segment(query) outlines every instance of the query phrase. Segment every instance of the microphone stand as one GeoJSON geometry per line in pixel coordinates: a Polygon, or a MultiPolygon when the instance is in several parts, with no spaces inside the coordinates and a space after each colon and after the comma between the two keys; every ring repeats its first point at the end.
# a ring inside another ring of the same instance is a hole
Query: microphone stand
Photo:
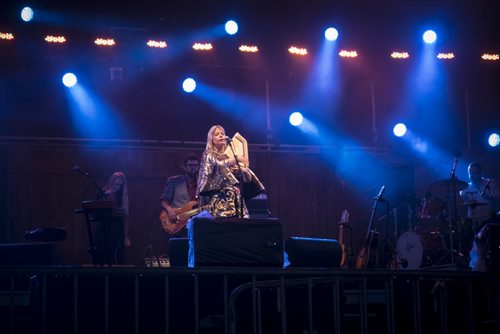
{"type": "Polygon", "coordinates": [[[388,241],[389,225],[390,221],[390,213],[389,215],[390,209],[390,203],[380,195],[375,198],[377,202],[382,202],[385,204],[386,210],[386,226],[384,238],[383,255],[383,263],[387,265],[388,259],[388,254],[393,251],[391,251],[390,247],[391,248],[388,241]]]}
{"type": "MultiPolygon", "coordinates": [[[[453,166],[451,171],[452,191],[453,201],[452,199],[454,213],[455,225],[456,227],[456,220],[458,216],[457,206],[456,189],[456,177],[455,172],[459,157],[455,157],[453,166]]],[[[453,222],[451,218],[451,214],[449,211],[449,223],[450,237],[451,259],[451,264],[455,263],[455,257],[454,240],[453,242],[455,230],[454,232],[454,226],[453,222]]]]}
{"type": "Polygon", "coordinates": [[[85,173],[81,171],[80,167],[77,165],[76,164],[73,168],[76,172],[85,177],[89,180],[89,183],[91,183],[97,191],[98,196],[98,199],[102,199],[105,197],[105,193],[101,187],[94,181],[92,177],[89,173],[85,173]]]}
{"type": "Polygon", "coordinates": [[[237,155],[235,154],[234,149],[232,144],[232,140],[228,137],[227,139],[228,143],[229,148],[230,147],[231,151],[233,154],[239,173],[238,181],[239,181],[238,187],[239,191],[240,202],[237,208],[237,211],[239,211],[239,218],[243,218],[243,200],[244,202],[243,195],[243,175],[240,164],[239,163],[237,159],[237,155]]]}

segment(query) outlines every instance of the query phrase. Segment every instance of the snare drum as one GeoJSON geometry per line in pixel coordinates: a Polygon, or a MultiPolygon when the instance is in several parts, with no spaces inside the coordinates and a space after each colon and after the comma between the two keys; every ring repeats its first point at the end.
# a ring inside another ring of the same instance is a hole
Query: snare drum
{"type": "Polygon", "coordinates": [[[396,249],[396,260],[400,269],[416,269],[423,267],[431,266],[439,263],[440,260],[444,258],[446,249],[443,236],[438,230],[432,230],[416,231],[410,230],[401,234],[397,240],[396,249]]]}

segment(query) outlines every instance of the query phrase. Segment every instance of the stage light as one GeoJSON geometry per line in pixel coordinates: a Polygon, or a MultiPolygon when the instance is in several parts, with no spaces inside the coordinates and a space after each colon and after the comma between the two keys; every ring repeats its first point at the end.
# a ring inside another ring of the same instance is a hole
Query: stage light
{"type": "Polygon", "coordinates": [[[424,42],[428,44],[432,44],[436,42],[437,38],[437,34],[432,30],[428,30],[424,32],[423,37],[424,42]]]}
{"type": "Polygon", "coordinates": [[[24,7],[21,11],[21,19],[26,22],[30,22],[33,18],[34,16],[34,12],[32,8],[28,7],[24,7]]]}
{"type": "Polygon", "coordinates": [[[183,90],[187,93],[189,93],[193,92],[196,88],[196,82],[195,80],[191,78],[188,78],[184,80],[182,86],[183,90]]]}
{"type": "Polygon", "coordinates": [[[155,48],[167,48],[167,43],[164,41],[148,40],[146,44],[147,44],[148,47],[155,48]]]}
{"type": "Polygon", "coordinates": [[[259,51],[258,47],[256,46],[244,45],[240,45],[239,49],[241,52],[250,53],[255,53],[259,51]]]}
{"type": "Polygon", "coordinates": [[[62,79],[63,84],[67,87],[70,88],[76,85],[77,83],[77,78],[75,74],[69,72],[69,73],[64,74],[63,78],[62,79]]]}
{"type": "Polygon", "coordinates": [[[410,57],[409,53],[407,52],[401,52],[395,51],[391,53],[391,58],[398,59],[406,59],[410,57]]]}
{"type": "Polygon", "coordinates": [[[489,61],[498,61],[500,59],[500,55],[498,54],[491,54],[485,53],[480,57],[484,60],[489,61]]]}
{"type": "Polygon", "coordinates": [[[454,58],[455,57],[454,53],[445,53],[441,52],[436,56],[438,59],[445,60],[449,60],[454,58]]]}
{"type": "Polygon", "coordinates": [[[65,36],[57,36],[48,35],[43,39],[47,42],[50,43],[62,44],[66,42],[66,40],[65,36]]]}
{"type": "Polygon", "coordinates": [[[290,115],[289,120],[290,124],[294,126],[298,126],[302,124],[303,120],[303,117],[301,113],[299,112],[294,112],[290,115]]]}
{"type": "Polygon", "coordinates": [[[342,50],[339,52],[339,56],[343,58],[356,58],[358,55],[357,51],[353,50],[352,51],[346,50],[342,50]]]}
{"type": "Polygon", "coordinates": [[[213,45],[210,43],[201,43],[197,42],[193,44],[192,48],[197,51],[209,51],[213,49],[213,45]]]}
{"type": "Polygon", "coordinates": [[[331,27],[327,29],[326,29],[324,34],[326,39],[329,41],[334,41],[338,39],[339,34],[336,28],[331,27]]]}
{"type": "Polygon", "coordinates": [[[5,40],[12,40],[14,39],[14,35],[11,33],[6,33],[0,32],[0,39],[5,40]]]}
{"type": "Polygon", "coordinates": [[[394,135],[398,137],[401,137],[405,135],[407,131],[406,125],[402,123],[399,123],[394,126],[393,131],[394,135]]]}
{"type": "Polygon", "coordinates": [[[489,136],[488,140],[488,144],[492,147],[496,147],[500,145],[500,138],[499,134],[495,133],[493,133],[489,136]]]}
{"type": "Polygon", "coordinates": [[[116,43],[114,39],[112,38],[97,38],[94,42],[96,45],[101,46],[114,46],[116,43]]]}
{"type": "Polygon", "coordinates": [[[227,34],[232,35],[236,34],[238,31],[238,25],[235,21],[231,20],[230,20],[225,23],[225,30],[227,34]]]}
{"type": "Polygon", "coordinates": [[[288,50],[289,53],[296,55],[304,56],[308,53],[306,48],[300,48],[295,46],[291,46],[288,50]]]}

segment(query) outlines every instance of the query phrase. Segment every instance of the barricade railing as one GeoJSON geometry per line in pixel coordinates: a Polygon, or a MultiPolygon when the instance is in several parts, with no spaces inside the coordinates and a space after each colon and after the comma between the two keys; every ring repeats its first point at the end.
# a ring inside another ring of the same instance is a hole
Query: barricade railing
{"type": "Polygon", "coordinates": [[[358,270],[243,268],[201,268],[191,269],[94,267],[90,268],[58,267],[43,268],[1,267],[0,272],[0,333],[7,333],[165,333],[416,333],[499,333],[498,307],[499,295],[496,279],[488,275],[470,272],[358,270]]]}

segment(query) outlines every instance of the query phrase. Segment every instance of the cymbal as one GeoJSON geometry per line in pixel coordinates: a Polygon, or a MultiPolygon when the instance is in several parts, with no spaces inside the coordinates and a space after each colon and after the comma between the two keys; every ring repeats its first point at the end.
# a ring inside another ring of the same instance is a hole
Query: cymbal
{"type": "Polygon", "coordinates": [[[488,205],[488,203],[472,201],[468,201],[470,202],[463,202],[462,205],[471,207],[473,209],[478,206],[481,206],[488,205]]]}
{"type": "Polygon", "coordinates": [[[431,184],[428,188],[431,192],[442,193],[453,193],[455,189],[455,191],[459,191],[464,189],[468,187],[468,183],[459,179],[449,179],[445,180],[437,181],[431,184]],[[455,188],[454,189],[453,184],[455,184],[455,188]]]}

